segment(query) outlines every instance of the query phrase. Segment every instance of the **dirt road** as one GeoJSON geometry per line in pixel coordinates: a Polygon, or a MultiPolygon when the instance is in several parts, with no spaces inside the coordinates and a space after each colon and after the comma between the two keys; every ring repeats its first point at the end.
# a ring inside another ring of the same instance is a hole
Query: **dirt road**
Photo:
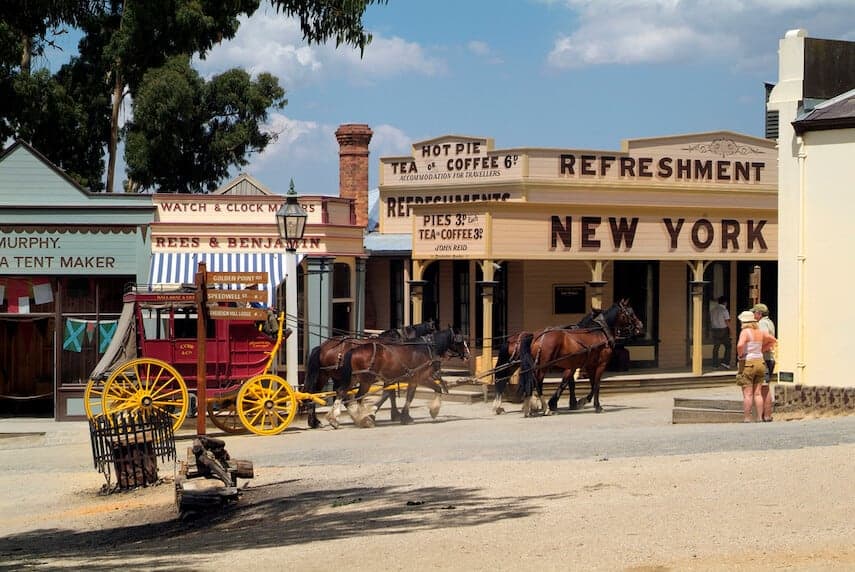
{"type": "Polygon", "coordinates": [[[289,431],[278,437],[229,437],[226,445],[234,457],[253,459],[257,472],[239,503],[209,519],[177,519],[170,484],[106,496],[96,494],[103,480],[89,465],[88,442],[73,438],[65,445],[0,449],[0,486],[6,492],[0,502],[0,569],[39,569],[210,570],[226,568],[265,570],[422,570],[731,570],[855,570],[855,417],[745,425],[672,426],[668,422],[670,394],[610,397],[605,414],[566,413],[548,418],[524,419],[516,412],[496,418],[485,404],[445,404],[437,422],[427,421],[424,407],[413,411],[418,423],[405,427],[384,423],[369,431],[346,426],[339,430],[289,431]]]}

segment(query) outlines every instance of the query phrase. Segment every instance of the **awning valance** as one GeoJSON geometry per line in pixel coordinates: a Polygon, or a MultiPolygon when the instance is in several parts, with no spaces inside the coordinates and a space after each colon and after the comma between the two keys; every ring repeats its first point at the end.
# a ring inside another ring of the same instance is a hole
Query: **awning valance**
{"type": "MultiPolygon", "coordinates": [[[[154,252],[152,256],[149,280],[150,284],[170,284],[193,283],[198,263],[204,261],[208,272],[268,272],[268,283],[259,285],[259,288],[268,292],[268,306],[274,306],[276,288],[285,278],[285,253],[174,253],[154,252]]],[[[219,288],[239,289],[249,285],[218,285],[219,288]]],[[[297,264],[304,255],[297,253],[297,264]]]]}

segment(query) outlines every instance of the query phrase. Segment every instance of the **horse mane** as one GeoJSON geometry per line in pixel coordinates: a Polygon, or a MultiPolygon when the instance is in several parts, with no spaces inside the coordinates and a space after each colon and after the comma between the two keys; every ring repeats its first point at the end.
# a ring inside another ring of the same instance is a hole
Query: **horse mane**
{"type": "Polygon", "coordinates": [[[448,328],[448,329],[433,333],[433,347],[437,356],[443,355],[451,346],[455,334],[452,328],[448,328]]]}

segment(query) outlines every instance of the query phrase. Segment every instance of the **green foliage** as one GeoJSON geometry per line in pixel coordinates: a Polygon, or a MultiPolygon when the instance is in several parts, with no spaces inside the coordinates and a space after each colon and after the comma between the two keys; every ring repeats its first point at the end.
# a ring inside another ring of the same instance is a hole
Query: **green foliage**
{"type": "MultiPolygon", "coordinates": [[[[253,81],[244,70],[231,70],[205,83],[188,65],[191,54],[204,58],[215,44],[235,37],[241,16],[254,14],[261,0],[1,0],[0,5],[0,142],[14,136],[26,140],[84,186],[94,190],[103,190],[104,147],[111,149],[111,106],[121,104],[111,100],[117,80],[124,89],[122,96],[129,94],[134,121],[126,125],[126,160],[132,187],[177,192],[196,192],[215,188],[233,166],[247,165],[249,154],[263,150],[274,136],[261,130],[269,110],[285,106],[284,92],[275,77],[262,72],[253,81]],[[45,69],[30,73],[29,62],[51,44],[53,35],[72,27],[83,32],[78,56],[52,76],[45,69]]],[[[372,40],[361,24],[364,12],[370,4],[385,4],[387,0],[271,0],[280,15],[299,18],[304,39],[311,44],[330,40],[362,49],[372,40]]]]}
{"type": "Polygon", "coordinates": [[[176,56],[160,68],[151,71],[144,77],[136,96],[133,122],[126,126],[125,158],[131,183],[141,189],[156,189],[160,192],[197,192],[215,189],[223,178],[227,177],[230,167],[247,165],[249,154],[263,150],[272,139],[272,135],[261,130],[269,109],[285,106],[284,91],[271,74],[261,74],[254,82],[246,71],[234,68],[206,82],[190,65],[188,56],[176,56]]]}

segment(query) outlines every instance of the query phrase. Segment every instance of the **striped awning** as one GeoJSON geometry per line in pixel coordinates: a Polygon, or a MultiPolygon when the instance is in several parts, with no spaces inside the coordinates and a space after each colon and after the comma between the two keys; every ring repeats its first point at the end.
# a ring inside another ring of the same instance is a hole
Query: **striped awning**
{"type": "MultiPolygon", "coordinates": [[[[268,272],[268,283],[259,285],[259,288],[268,292],[268,306],[274,306],[276,288],[285,278],[285,253],[174,253],[156,252],[152,254],[149,278],[150,284],[193,284],[198,262],[206,262],[207,272],[268,272]]],[[[235,285],[218,285],[219,288],[239,289],[249,285],[233,284],[235,285]]],[[[297,253],[297,264],[304,255],[297,253]]]]}

